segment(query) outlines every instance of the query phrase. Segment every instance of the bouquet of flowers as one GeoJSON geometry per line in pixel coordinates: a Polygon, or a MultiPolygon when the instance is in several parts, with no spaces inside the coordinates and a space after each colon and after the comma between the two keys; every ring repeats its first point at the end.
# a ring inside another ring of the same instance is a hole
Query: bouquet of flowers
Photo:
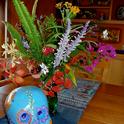
{"type": "Polygon", "coordinates": [[[88,33],[94,33],[94,29],[97,25],[89,21],[84,24],[73,25],[70,20],[75,17],[78,12],[80,11],[78,7],[74,6],[70,3],[66,2],[64,3],[60,3],[56,4],[57,11],[60,11],[62,19],[61,22],[58,22],[52,13],[50,16],[42,17],[43,16],[37,17],[36,14],[36,8],[38,0],[35,1],[32,11],[32,16],[24,4],[21,0],[13,0],[14,5],[20,21],[15,27],[8,22],[5,22],[5,24],[12,37],[12,41],[10,44],[6,43],[2,46],[5,50],[3,53],[3,55],[9,54],[8,55],[11,59],[11,65],[9,65],[9,68],[5,69],[6,75],[14,81],[16,69],[16,65],[21,64],[25,65],[28,70],[28,72],[31,76],[39,81],[39,86],[42,88],[46,95],[53,96],[58,92],[66,88],[71,88],[76,85],[76,79],[74,73],[74,68],[77,68],[90,74],[93,70],[96,65],[103,59],[107,60],[112,57],[115,57],[115,49],[109,45],[105,45],[101,43],[97,43],[93,41],[86,40],[88,33]]]}

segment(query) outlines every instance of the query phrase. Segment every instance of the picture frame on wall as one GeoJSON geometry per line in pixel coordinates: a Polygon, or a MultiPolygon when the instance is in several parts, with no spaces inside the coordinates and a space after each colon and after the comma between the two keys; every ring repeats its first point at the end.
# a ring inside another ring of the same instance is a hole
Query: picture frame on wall
{"type": "Polygon", "coordinates": [[[118,43],[120,40],[120,31],[121,33],[120,29],[116,28],[100,28],[99,36],[98,39],[100,42],[113,43],[118,43]]]}

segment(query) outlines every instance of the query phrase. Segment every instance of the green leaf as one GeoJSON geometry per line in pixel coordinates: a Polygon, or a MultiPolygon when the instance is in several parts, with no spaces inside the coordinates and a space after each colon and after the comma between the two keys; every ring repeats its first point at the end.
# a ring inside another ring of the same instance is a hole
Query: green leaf
{"type": "MultiPolygon", "coordinates": [[[[43,30],[43,25],[39,24],[41,23],[40,20],[37,20],[37,25],[40,32],[40,34],[42,39],[44,38],[43,35],[44,35],[43,30]]],[[[45,40],[43,40],[43,41],[44,41],[45,40]]]]}
{"type": "Polygon", "coordinates": [[[34,21],[36,17],[36,11],[38,0],[35,0],[32,11],[32,17],[34,21]]]}
{"type": "Polygon", "coordinates": [[[64,27],[56,25],[51,27],[46,28],[46,30],[58,28],[59,29],[64,29],[64,27]]]}
{"type": "Polygon", "coordinates": [[[34,21],[30,15],[30,14],[27,9],[23,2],[22,2],[19,0],[13,0],[14,5],[20,21],[24,30],[26,33],[28,40],[29,38],[30,44],[30,48],[32,57],[38,61],[42,60],[41,59],[41,38],[36,26],[34,23],[34,21]]]}
{"type": "Polygon", "coordinates": [[[58,47],[54,44],[47,44],[46,46],[56,49],[58,47]]]}
{"type": "Polygon", "coordinates": [[[57,36],[58,38],[61,34],[62,36],[62,33],[56,33],[50,37],[49,38],[47,41],[47,43],[51,43],[54,38],[57,40],[57,36]]]}
{"type": "Polygon", "coordinates": [[[77,83],[74,72],[73,71],[71,67],[70,70],[68,74],[69,77],[72,81],[75,86],[77,86],[77,83]]]}
{"type": "Polygon", "coordinates": [[[77,47],[79,50],[86,51],[85,47],[86,49],[86,43],[83,43],[83,42],[77,47]]]}
{"type": "Polygon", "coordinates": [[[72,52],[70,55],[71,57],[72,55],[72,57],[77,55],[78,53],[79,55],[79,51],[80,50],[76,49],[73,51],[72,52]]]}

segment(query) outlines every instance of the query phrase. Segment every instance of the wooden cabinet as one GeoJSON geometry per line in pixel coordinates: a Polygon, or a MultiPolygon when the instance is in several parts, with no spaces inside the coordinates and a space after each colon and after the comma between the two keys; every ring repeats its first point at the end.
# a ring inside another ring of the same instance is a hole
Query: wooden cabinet
{"type": "Polygon", "coordinates": [[[109,67],[108,66],[109,63],[105,61],[101,61],[94,69],[92,73],[92,74],[87,73],[79,70],[80,69],[75,69],[75,74],[77,78],[81,78],[91,80],[97,80],[101,82],[103,82],[103,76],[105,72],[105,69],[109,67]]]}
{"type": "Polygon", "coordinates": [[[122,20],[117,20],[116,16],[118,7],[124,4],[124,2],[123,2],[119,0],[118,1],[114,0],[91,0],[95,2],[91,4],[90,5],[88,1],[90,0],[79,0],[79,3],[77,4],[79,7],[81,11],[79,15],[78,15],[76,19],[73,19],[73,22],[76,23],[80,23],[84,22],[88,20],[95,20],[99,23],[114,24],[124,24],[124,21],[122,20]],[[104,1],[103,2],[102,4],[97,3],[100,1],[104,1]],[[104,4],[108,1],[109,1],[108,4],[104,4]],[[116,6],[116,3],[120,3],[118,4],[116,6]]]}
{"type": "Polygon", "coordinates": [[[124,54],[117,54],[117,57],[111,60],[109,61],[111,62],[108,62],[107,66],[104,70],[104,72],[102,77],[102,81],[108,83],[118,85],[124,85],[124,54]]]}
{"type": "Polygon", "coordinates": [[[112,4],[113,0],[106,0],[101,2],[101,0],[96,1],[94,0],[93,1],[92,5],[89,1],[88,3],[89,0],[84,0],[84,3],[82,0],[82,4],[80,1],[79,5],[80,11],[79,15],[80,19],[95,19],[103,21],[104,20],[111,20],[112,8],[112,4]]]}
{"type": "Polygon", "coordinates": [[[96,67],[95,69],[94,67],[93,75],[89,75],[88,73],[85,73],[77,69],[75,70],[75,74],[77,78],[83,78],[91,80],[97,80],[101,82],[111,84],[124,86],[124,54],[117,54],[116,58],[112,59],[108,61],[103,61],[99,63],[96,67]]]}

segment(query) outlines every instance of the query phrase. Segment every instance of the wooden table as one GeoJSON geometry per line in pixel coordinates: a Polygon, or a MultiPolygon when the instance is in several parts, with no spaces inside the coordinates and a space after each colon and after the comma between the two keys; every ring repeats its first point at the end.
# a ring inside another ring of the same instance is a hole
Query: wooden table
{"type": "MultiPolygon", "coordinates": [[[[124,124],[124,86],[116,86],[108,84],[101,84],[100,88],[99,89],[93,98],[90,102],[87,108],[81,118],[79,124],[124,124]]],[[[3,107],[3,101],[5,100],[5,96],[16,86],[12,84],[10,84],[3,87],[0,87],[0,117],[2,117],[4,116],[3,107]]]]}
{"type": "Polygon", "coordinates": [[[98,91],[97,92],[94,97],[90,102],[84,113],[81,118],[79,124],[124,124],[124,86],[116,86],[108,84],[102,84],[98,91]]]}

